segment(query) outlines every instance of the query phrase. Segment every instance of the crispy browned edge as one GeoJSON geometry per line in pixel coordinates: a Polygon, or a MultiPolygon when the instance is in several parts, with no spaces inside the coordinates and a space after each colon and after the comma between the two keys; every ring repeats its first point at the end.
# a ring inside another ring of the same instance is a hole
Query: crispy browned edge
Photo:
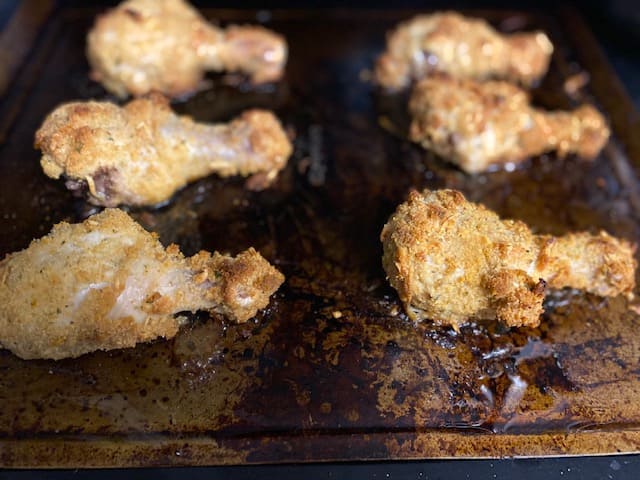
{"type": "MultiPolygon", "coordinates": [[[[385,432],[361,433],[356,441],[350,431],[340,435],[309,432],[271,437],[267,433],[254,442],[247,439],[226,440],[200,436],[173,438],[159,435],[143,439],[131,437],[122,442],[109,438],[65,438],[61,436],[25,439],[0,439],[0,466],[18,468],[80,468],[197,465],[229,465],[245,463],[267,463],[401,459],[452,458],[450,452],[456,451],[456,458],[481,458],[520,457],[525,450],[528,456],[549,457],[572,455],[597,455],[640,452],[640,429],[625,431],[591,431],[517,435],[461,432],[423,431],[404,433],[385,432]],[[284,445],[296,445],[285,457],[280,449],[278,459],[252,458],[252,453],[266,440],[284,445]],[[347,454],[354,441],[387,446],[388,454],[384,458],[374,455],[352,457],[347,454]],[[314,453],[319,445],[326,445],[332,443],[334,454],[319,459],[314,453]],[[183,455],[185,446],[190,454],[183,455]]],[[[570,7],[560,9],[557,13],[565,31],[566,37],[581,64],[591,76],[590,88],[602,108],[609,116],[614,131],[632,164],[623,155],[607,152],[618,177],[627,186],[631,186],[630,198],[636,217],[640,218],[640,196],[634,172],[640,169],[640,137],[632,135],[640,129],[640,116],[597,42],[578,11],[570,7]]],[[[335,9],[319,13],[303,10],[273,11],[273,19],[312,19],[318,16],[338,17],[388,18],[389,13],[405,18],[420,12],[416,10],[390,11],[335,9]]],[[[19,55],[9,48],[9,60],[0,59],[0,68],[12,67],[11,74],[15,75],[32,48],[40,27],[46,27],[53,0],[46,0],[49,10],[41,12],[41,19],[19,55]]],[[[3,141],[30,89],[22,84],[21,94],[0,111],[0,143],[3,141]]],[[[25,76],[30,82],[46,58],[47,46],[54,42],[43,42],[25,76]]],[[[232,21],[247,20],[246,12],[240,10],[216,9],[205,12],[232,21]]],[[[16,13],[10,22],[14,29],[29,28],[23,23],[31,21],[16,13]]],[[[50,41],[57,35],[60,22],[49,30],[46,37],[50,41]]],[[[27,4],[39,4],[38,0],[26,0],[21,8],[28,9],[27,4]]],[[[85,15],[87,8],[66,13],[85,15]]],[[[463,12],[482,15],[482,10],[463,12]]],[[[5,90],[14,78],[9,78],[5,90]]],[[[7,93],[0,87],[0,95],[7,93]]]]}

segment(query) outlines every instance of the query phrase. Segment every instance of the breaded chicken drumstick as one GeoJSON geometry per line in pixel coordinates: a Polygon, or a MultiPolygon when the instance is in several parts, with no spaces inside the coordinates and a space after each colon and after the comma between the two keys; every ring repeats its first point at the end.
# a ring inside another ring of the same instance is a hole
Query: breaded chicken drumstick
{"type": "Polygon", "coordinates": [[[152,205],[164,202],[187,183],[213,173],[223,176],[260,174],[265,183],[271,182],[285,165],[292,150],[291,144],[278,120],[270,111],[248,110],[228,124],[211,125],[195,123],[189,117],[174,115],[165,98],[158,94],[153,94],[146,98],[133,100],[123,107],[107,102],[79,102],[62,105],[50,114],[36,134],[35,146],[43,151],[41,164],[45,173],[52,178],[66,177],[68,189],[86,191],[90,203],[103,206],[132,205],[152,205]]]}
{"type": "Polygon", "coordinates": [[[54,226],[50,234],[32,242],[27,249],[9,255],[0,262],[0,345],[24,359],[43,358],[58,359],[77,356],[93,351],[128,347],[160,337],[170,338],[175,335],[184,318],[174,316],[180,312],[204,310],[220,313],[237,322],[245,322],[268,304],[270,296],[280,285],[285,278],[252,248],[232,257],[203,251],[189,258],[183,256],[175,244],[165,250],[154,235],[146,231],[120,209],[108,209],[78,224],[60,223],[54,226]]]}
{"type": "Polygon", "coordinates": [[[584,105],[573,111],[544,111],[531,107],[527,93],[518,87],[502,81],[477,82],[472,80],[461,80],[438,74],[423,80],[413,90],[409,107],[412,120],[410,131],[410,139],[457,165],[467,173],[477,173],[501,165],[520,162],[529,157],[555,150],[561,157],[573,152],[584,159],[592,159],[597,156],[608,140],[610,132],[602,115],[592,106],[584,105]]]}
{"type": "Polygon", "coordinates": [[[471,319],[496,319],[509,326],[535,326],[539,325],[546,285],[555,288],[571,287],[602,296],[631,295],[635,282],[634,245],[601,232],[596,235],[585,233],[573,233],[558,237],[547,235],[534,235],[523,222],[502,219],[481,205],[468,202],[460,192],[453,190],[425,191],[421,194],[414,191],[410,193],[408,201],[400,205],[383,229],[381,236],[384,252],[382,261],[390,283],[397,290],[409,316],[415,320],[430,319],[439,324],[450,325],[457,329],[471,319]]]}
{"type": "Polygon", "coordinates": [[[541,32],[501,35],[483,20],[465,17],[456,12],[444,12],[427,15],[420,15],[402,23],[388,35],[386,51],[379,57],[375,70],[376,81],[382,86],[392,90],[404,88],[434,72],[445,72],[455,77],[481,79],[498,78],[529,85],[543,77],[547,71],[553,47],[547,36],[541,32]]]}
{"type": "Polygon", "coordinates": [[[197,90],[206,71],[224,71],[245,73],[256,84],[278,80],[282,75],[287,56],[287,46],[283,37],[261,26],[232,26],[222,29],[210,24],[191,6],[183,0],[128,0],[99,17],[88,35],[87,53],[92,69],[92,77],[103,84],[107,90],[122,98],[130,94],[138,97],[154,90],[174,98],[197,90]]]}

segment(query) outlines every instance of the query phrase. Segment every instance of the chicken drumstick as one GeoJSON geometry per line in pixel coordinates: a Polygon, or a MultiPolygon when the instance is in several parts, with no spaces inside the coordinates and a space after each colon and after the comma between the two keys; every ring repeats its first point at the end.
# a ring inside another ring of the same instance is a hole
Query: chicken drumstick
{"type": "Polygon", "coordinates": [[[394,90],[409,86],[412,81],[421,79],[434,72],[445,72],[455,77],[476,79],[501,78],[527,85],[534,83],[546,73],[553,47],[547,36],[541,32],[506,35],[499,34],[483,20],[465,17],[454,11],[428,15],[420,15],[400,24],[387,38],[387,49],[378,59],[375,71],[377,82],[384,87],[394,90]]]}
{"type": "Polygon", "coordinates": [[[461,80],[442,75],[428,77],[417,85],[412,93],[409,107],[412,118],[409,138],[454,163],[467,173],[478,173],[495,166],[520,162],[530,157],[555,149],[561,157],[573,151],[586,160],[595,158],[608,140],[610,132],[602,115],[590,105],[584,105],[571,112],[559,111],[547,112],[531,107],[527,93],[519,88],[506,82],[492,81],[482,83],[471,80],[461,80]]]}
{"type": "Polygon", "coordinates": [[[231,26],[226,29],[221,29],[207,22],[196,10],[183,0],[128,0],[98,18],[88,36],[87,55],[92,68],[92,77],[103,84],[107,90],[122,98],[129,94],[140,96],[155,90],[173,98],[197,90],[206,71],[228,71],[246,73],[255,84],[278,80],[282,74],[287,57],[287,44],[280,35],[259,26],[231,26]]]}
{"type": "Polygon", "coordinates": [[[154,235],[146,231],[121,210],[108,209],[79,224],[58,223],[46,237],[33,241],[27,249],[9,255],[0,262],[0,345],[24,359],[75,357],[91,351],[129,347],[160,337],[173,338],[184,319],[173,315],[186,311],[207,310],[220,313],[237,322],[245,322],[268,304],[270,296],[284,280],[283,276],[252,248],[234,257],[203,251],[186,259],[175,244],[165,250],[154,235]]]}
{"type": "Polygon", "coordinates": [[[174,192],[190,182],[213,173],[223,176],[260,174],[266,183],[272,181],[285,164],[292,150],[291,144],[278,120],[270,111],[248,110],[228,124],[210,125],[194,123],[189,117],[174,115],[165,98],[158,94],[153,94],[146,98],[133,100],[122,108],[107,102],[79,102],[62,105],[50,114],[36,134],[35,146],[43,151],[41,164],[45,173],[52,178],[63,176],[67,179],[67,187],[73,190],[87,190],[89,202],[101,206],[134,205],[154,205],[168,200],[174,192]]]}
{"type": "Polygon", "coordinates": [[[384,251],[382,262],[390,283],[397,290],[409,316],[415,320],[430,319],[439,324],[451,325],[456,329],[470,319],[497,319],[509,326],[538,326],[546,285],[554,288],[573,287],[602,296],[631,295],[635,282],[636,261],[633,255],[636,246],[602,232],[597,235],[574,233],[558,237],[534,235],[523,222],[499,219],[496,214],[479,205],[467,201],[460,192],[453,190],[425,191],[421,194],[413,190],[406,203],[401,204],[380,233],[384,251]]]}

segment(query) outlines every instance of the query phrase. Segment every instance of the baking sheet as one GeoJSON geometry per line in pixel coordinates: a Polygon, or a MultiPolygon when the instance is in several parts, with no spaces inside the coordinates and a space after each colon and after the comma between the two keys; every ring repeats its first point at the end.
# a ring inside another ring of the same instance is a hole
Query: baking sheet
{"type": "MultiPolygon", "coordinates": [[[[545,155],[512,172],[498,172],[470,177],[402,138],[404,99],[379,94],[369,81],[371,65],[384,46],[385,31],[416,12],[348,10],[286,11],[204,10],[206,17],[227,22],[260,22],[286,35],[291,49],[285,80],[273,88],[252,90],[230,77],[210,76],[211,88],[173,107],[202,121],[226,121],[247,107],[272,108],[295,135],[295,153],[273,187],[263,192],[246,191],[243,179],[206,178],[184,189],[165,208],[130,211],[144,227],[159,232],[162,243],[177,242],[188,255],[202,248],[235,253],[253,245],[288,277],[266,311],[245,325],[232,325],[215,316],[199,315],[173,339],[61,361],[24,361],[0,350],[0,465],[7,467],[65,467],[199,465],[456,457],[541,456],[638,452],[640,448],[640,341],[635,334],[640,318],[622,298],[604,299],[568,290],[550,294],[540,328],[510,331],[489,323],[466,326],[459,335],[428,323],[414,325],[405,318],[395,293],[385,281],[378,237],[383,224],[411,188],[457,188],[506,217],[522,219],[538,232],[557,234],[575,230],[606,231],[636,241],[640,233],[636,171],[640,157],[633,130],[638,118],[575,12],[558,12],[555,16],[522,12],[474,11],[504,30],[543,28],[557,47],[550,72],[533,96],[539,105],[567,109],[575,103],[561,88],[568,76],[585,71],[592,78],[585,95],[603,109],[613,125],[613,140],[594,164],[545,155]]],[[[95,210],[41,173],[32,137],[45,115],[62,101],[86,98],[111,98],[98,85],[88,80],[83,38],[98,9],[59,9],[46,25],[27,63],[10,86],[0,110],[0,254],[23,248],[60,220],[80,221],[95,210]]]]}

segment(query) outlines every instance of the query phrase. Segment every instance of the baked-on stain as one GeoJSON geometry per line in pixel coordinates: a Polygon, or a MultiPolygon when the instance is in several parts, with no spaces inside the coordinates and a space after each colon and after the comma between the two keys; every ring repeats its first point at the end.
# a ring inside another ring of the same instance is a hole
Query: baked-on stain
{"type": "MultiPolygon", "coordinates": [[[[147,228],[159,232],[162,243],[179,242],[189,256],[202,248],[235,254],[252,244],[288,278],[264,314],[248,324],[233,325],[202,315],[170,341],[58,362],[25,362],[0,350],[0,462],[4,466],[151,466],[441,457],[474,457],[626,452],[640,449],[639,363],[638,314],[628,310],[626,300],[600,298],[567,290],[547,296],[543,320],[537,329],[505,330],[495,323],[464,326],[460,334],[425,323],[415,326],[404,317],[397,295],[386,282],[381,265],[380,229],[411,188],[457,188],[471,201],[481,201],[504,217],[521,219],[537,232],[559,235],[569,231],[602,229],[629,240],[640,238],[640,226],[605,153],[586,166],[569,157],[564,163],[547,156],[529,161],[516,170],[468,177],[411,143],[380,128],[378,118],[386,114],[398,133],[407,122],[405,100],[378,96],[357,78],[381,50],[384,33],[407,13],[361,11],[311,19],[295,12],[274,12],[272,23],[303,56],[293,51],[284,83],[271,93],[239,91],[214,77],[215,88],[173,107],[201,121],[225,121],[248,107],[271,108],[298,133],[293,157],[269,191],[247,192],[241,179],[205,178],[182,190],[164,208],[131,212],[147,228]],[[297,165],[312,157],[323,169],[323,182],[297,165]]],[[[60,219],[81,220],[87,204],[70,202],[67,190],[41,175],[37,153],[23,150],[52,104],[51,91],[70,91],[69,97],[80,98],[86,75],[82,40],[96,13],[84,9],[60,20],[63,28],[49,30],[42,43],[53,46],[8,142],[0,150],[0,232],[0,253],[21,249],[60,219]]],[[[562,62],[574,62],[568,45],[559,45],[559,54],[542,86],[533,93],[535,102],[548,108],[567,108],[562,62]]],[[[547,17],[521,16],[523,29],[543,29],[559,40],[569,34],[547,17]]],[[[250,21],[252,14],[210,11],[206,17],[250,21]]],[[[488,13],[496,26],[513,17],[507,13],[488,13]]],[[[28,68],[14,85],[30,85],[28,68]]],[[[614,127],[621,111],[609,111],[614,127]]]]}

